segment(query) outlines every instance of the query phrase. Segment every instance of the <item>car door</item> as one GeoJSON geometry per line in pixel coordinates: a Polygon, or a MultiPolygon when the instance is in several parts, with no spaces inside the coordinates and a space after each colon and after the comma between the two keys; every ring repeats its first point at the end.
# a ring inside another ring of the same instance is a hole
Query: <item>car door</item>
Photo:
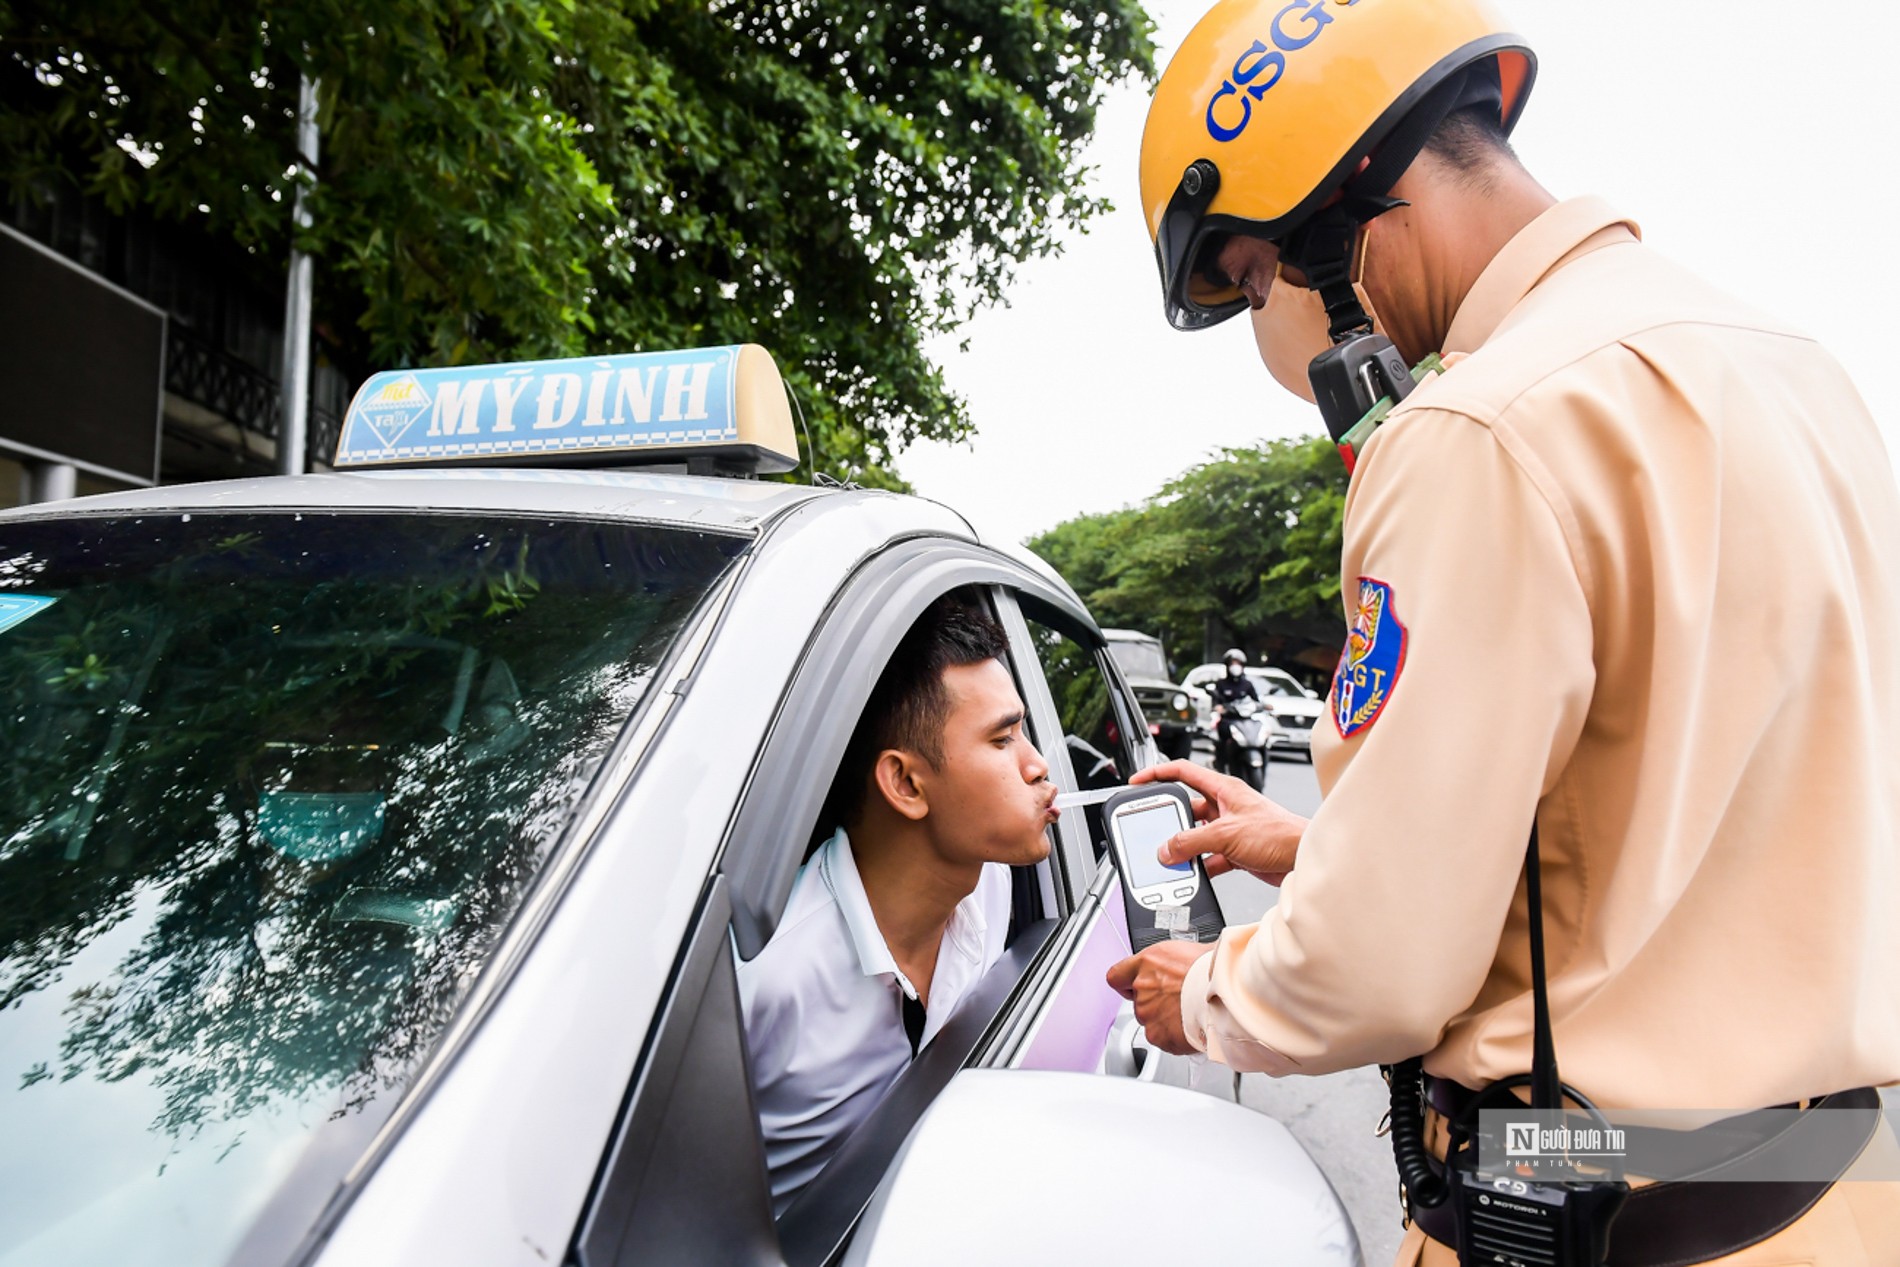
{"type": "MultiPolygon", "coordinates": [[[[1035,590],[1056,601],[1065,597],[1011,560],[968,542],[922,535],[895,543],[863,561],[833,597],[804,650],[727,830],[722,859],[701,903],[662,1015],[606,1157],[572,1254],[581,1267],[636,1261],[824,1263],[836,1256],[915,1124],[954,1074],[979,1060],[1022,1008],[1027,984],[1043,979],[1050,946],[1084,894],[1096,868],[1072,832],[1016,886],[1012,939],[1003,957],[777,1223],[772,1219],[737,986],[736,962],[757,954],[771,936],[813,836],[834,771],[883,663],[928,603],[955,587],[980,586],[1002,617],[1004,587],[1035,590]]],[[[1033,691],[1042,680],[1017,660],[1018,683],[1033,691]]]]}

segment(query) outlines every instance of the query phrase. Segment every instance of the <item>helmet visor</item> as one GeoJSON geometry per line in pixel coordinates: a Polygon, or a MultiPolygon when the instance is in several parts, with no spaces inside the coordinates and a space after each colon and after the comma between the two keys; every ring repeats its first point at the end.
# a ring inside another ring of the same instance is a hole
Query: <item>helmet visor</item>
{"type": "Polygon", "coordinates": [[[1233,235],[1203,227],[1194,244],[1192,262],[1183,283],[1183,295],[1186,302],[1202,312],[1215,312],[1238,301],[1245,302],[1245,296],[1237,281],[1227,275],[1220,265],[1220,257],[1233,235]]]}

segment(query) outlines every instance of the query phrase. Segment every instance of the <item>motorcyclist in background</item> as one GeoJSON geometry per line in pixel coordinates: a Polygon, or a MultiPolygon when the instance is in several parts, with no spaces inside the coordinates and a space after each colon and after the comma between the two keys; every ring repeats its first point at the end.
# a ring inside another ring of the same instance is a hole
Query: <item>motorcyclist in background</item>
{"type": "Polygon", "coordinates": [[[1209,687],[1217,711],[1217,763],[1224,773],[1237,774],[1241,771],[1226,768],[1231,758],[1231,728],[1235,718],[1231,706],[1242,698],[1260,701],[1257,685],[1245,672],[1247,657],[1240,648],[1230,648],[1223,655],[1226,673],[1209,687]]]}

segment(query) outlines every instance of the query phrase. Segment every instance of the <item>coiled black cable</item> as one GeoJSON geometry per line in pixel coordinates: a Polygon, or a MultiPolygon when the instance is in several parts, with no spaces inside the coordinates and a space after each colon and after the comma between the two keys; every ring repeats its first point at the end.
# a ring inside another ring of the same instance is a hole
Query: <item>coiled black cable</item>
{"type": "Polygon", "coordinates": [[[1422,1057],[1413,1057],[1392,1066],[1389,1077],[1390,1103],[1390,1133],[1396,1164],[1407,1199],[1414,1205],[1435,1208],[1447,1199],[1449,1188],[1443,1176],[1433,1168],[1432,1158],[1424,1139],[1423,1081],[1422,1057]]]}

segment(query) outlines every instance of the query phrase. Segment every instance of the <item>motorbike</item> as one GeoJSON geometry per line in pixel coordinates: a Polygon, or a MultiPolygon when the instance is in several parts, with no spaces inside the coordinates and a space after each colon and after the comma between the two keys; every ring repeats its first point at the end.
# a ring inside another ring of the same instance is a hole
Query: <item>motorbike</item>
{"type": "Polygon", "coordinates": [[[1220,709],[1219,736],[1216,755],[1216,768],[1219,772],[1239,777],[1257,791],[1264,789],[1270,740],[1270,719],[1259,702],[1249,698],[1241,698],[1220,709]]]}

